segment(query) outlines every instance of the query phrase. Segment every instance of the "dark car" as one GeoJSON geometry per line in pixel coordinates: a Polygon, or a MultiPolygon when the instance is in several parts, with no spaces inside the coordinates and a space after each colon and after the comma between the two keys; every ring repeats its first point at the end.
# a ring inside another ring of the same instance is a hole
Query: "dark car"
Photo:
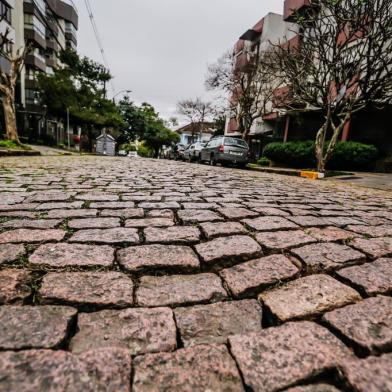
{"type": "Polygon", "coordinates": [[[226,137],[222,136],[222,137],[213,138],[202,150],[200,156],[200,160],[203,162],[208,162],[212,165],[215,165],[220,162],[222,165],[231,163],[241,167],[245,167],[249,159],[249,146],[244,140],[231,137],[226,137]]]}
{"type": "Polygon", "coordinates": [[[184,145],[179,143],[174,148],[174,159],[177,160],[184,160],[184,153],[187,147],[187,146],[184,145]]]}

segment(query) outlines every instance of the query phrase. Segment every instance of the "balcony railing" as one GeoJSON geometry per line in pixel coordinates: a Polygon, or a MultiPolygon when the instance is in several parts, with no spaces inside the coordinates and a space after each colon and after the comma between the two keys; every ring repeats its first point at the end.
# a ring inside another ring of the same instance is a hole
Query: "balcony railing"
{"type": "Polygon", "coordinates": [[[284,7],[284,20],[287,21],[292,21],[293,17],[295,13],[300,11],[311,4],[311,0],[285,0],[284,7]]]}

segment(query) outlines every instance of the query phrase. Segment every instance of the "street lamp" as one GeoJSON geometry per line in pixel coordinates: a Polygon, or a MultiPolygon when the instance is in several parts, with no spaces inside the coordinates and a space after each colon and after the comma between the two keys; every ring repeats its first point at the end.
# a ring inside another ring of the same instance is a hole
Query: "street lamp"
{"type": "Polygon", "coordinates": [[[132,93],[132,90],[121,90],[121,91],[114,95],[113,98],[113,103],[115,103],[115,98],[120,95],[120,94],[125,93],[129,94],[132,93]]]}

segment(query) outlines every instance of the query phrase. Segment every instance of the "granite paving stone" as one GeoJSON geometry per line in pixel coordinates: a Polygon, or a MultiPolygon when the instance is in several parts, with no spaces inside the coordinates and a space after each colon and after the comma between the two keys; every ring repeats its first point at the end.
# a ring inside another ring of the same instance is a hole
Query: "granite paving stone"
{"type": "Polygon", "coordinates": [[[257,233],[256,238],[257,242],[266,248],[270,250],[281,251],[281,250],[308,244],[316,242],[316,240],[312,237],[301,230],[294,230],[292,231],[285,231],[265,232],[257,233]]]}
{"type": "Polygon", "coordinates": [[[128,248],[119,250],[117,254],[117,258],[120,265],[126,270],[132,273],[159,270],[163,271],[167,270],[187,272],[199,269],[200,265],[199,259],[191,248],[186,246],[168,245],[162,245],[157,244],[153,245],[146,245],[130,247],[128,248]]]}
{"type": "Polygon", "coordinates": [[[90,243],[90,242],[99,243],[111,244],[122,243],[127,243],[136,244],[140,242],[139,235],[137,229],[129,228],[114,228],[112,229],[102,229],[80,230],[75,233],[69,240],[69,242],[90,243]]]}
{"type": "Polygon", "coordinates": [[[68,222],[68,227],[72,229],[104,229],[111,228],[120,227],[120,219],[116,218],[87,218],[83,219],[73,219],[68,222]]]}
{"type": "Polygon", "coordinates": [[[195,275],[175,275],[158,277],[150,276],[145,276],[140,279],[139,287],[136,292],[136,296],[138,305],[147,307],[164,306],[168,305],[173,306],[192,304],[197,304],[213,302],[217,302],[223,300],[227,297],[227,293],[223,287],[220,279],[217,275],[210,273],[203,273],[195,275]]]}
{"type": "Polygon", "coordinates": [[[199,224],[204,233],[207,238],[210,239],[221,236],[228,236],[238,234],[247,234],[247,230],[245,228],[241,223],[237,222],[207,222],[199,224]]]}
{"type": "Polygon", "coordinates": [[[48,219],[55,219],[59,218],[60,219],[79,218],[96,217],[98,212],[98,210],[94,209],[65,209],[63,210],[59,209],[57,210],[53,210],[42,212],[45,213],[45,218],[48,219]]]}
{"type": "Polygon", "coordinates": [[[253,219],[246,219],[241,221],[251,228],[257,231],[271,231],[275,230],[276,231],[280,230],[293,229],[298,229],[299,227],[298,225],[290,221],[285,218],[276,216],[272,216],[264,217],[265,216],[253,219]]]}
{"type": "Polygon", "coordinates": [[[48,244],[40,246],[29,258],[29,262],[32,264],[46,266],[63,268],[64,267],[90,267],[94,266],[99,267],[108,267],[112,265],[114,261],[114,249],[108,246],[101,246],[78,244],[73,244],[62,243],[58,244],[48,244]]]}
{"type": "Polygon", "coordinates": [[[252,260],[223,270],[219,273],[229,288],[234,297],[241,297],[256,293],[262,289],[294,277],[299,273],[299,268],[294,265],[286,256],[280,255],[274,255],[252,260]]]}
{"type": "Polygon", "coordinates": [[[365,260],[366,256],[362,253],[345,245],[333,243],[319,243],[304,246],[304,247],[293,249],[291,251],[294,255],[300,258],[305,264],[308,271],[317,271],[337,269],[348,265],[357,263],[365,260]]]}
{"type": "Polygon", "coordinates": [[[350,246],[351,246],[360,251],[365,253],[371,257],[376,258],[388,256],[392,256],[392,237],[382,237],[380,238],[375,238],[369,239],[361,238],[357,238],[350,242],[350,246]]]}
{"type": "Polygon", "coordinates": [[[24,270],[8,269],[0,270],[0,305],[9,304],[21,304],[30,296],[31,292],[31,288],[29,285],[31,278],[30,272],[24,270]]]}
{"type": "Polygon", "coordinates": [[[305,215],[307,216],[294,216],[286,218],[293,222],[302,227],[323,227],[331,225],[331,223],[327,218],[311,216],[305,215]]]}
{"type": "Polygon", "coordinates": [[[21,220],[20,219],[16,220],[10,220],[1,224],[0,226],[4,228],[11,228],[34,229],[51,229],[55,228],[61,224],[62,220],[52,219],[45,219],[33,220],[25,219],[21,220]]]}
{"type": "Polygon", "coordinates": [[[392,355],[391,353],[385,354],[379,357],[372,357],[372,356],[362,360],[354,359],[344,362],[342,366],[343,374],[355,391],[362,392],[379,392],[383,391],[388,392],[392,390],[392,374],[391,370],[392,366],[392,355]]]}
{"type": "Polygon", "coordinates": [[[153,210],[147,211],[147,212],[146,216],[150,218],[161,218],[174,219],[174,213],[172,210],[168,209],[161,209],[159,210],[153,210]]]}
{"type": "Polygon", "coordinates": [[[94,202],[89,205],[89,208],[98,209],[129,209],[134,208],[135,204],[136,203],[128,201],[126,202],[120,202],[116,201],[118,202],[94,202]]]}
{"type": "Polygon", "coordinates": [[[143,218],[144,216],[144,210],[140,208],[127,208],[123,209],[104,209],[100,211],[99,216],[102,217],[118,217],[126,219],[135,218],[143,218]]]}
{"type": "Polygon", "coordinates": [[[0,391],[18,391],[29,392],[46,391],[61,392],[65,390],[74,391],[95,392],[99,391],[114,392],[131,392],[131,358],[126,350],[109,348],[107,349],[90,351],[77,355],[64,351],[40,350],[32,350],[15,352],[11,351],[0,353],[0,369],[1,379],[0,391]]]}
{"type": "Polygon", "coordinates": [[[270,392],[279,391],[300,382],[314,377],[332,368],[336,368],[350,355],[350,351],[331,333],[326,329],[312,322],[304,321],[305,322],[287,323],[279,327],[269,328],[261,332],[244,335],[229,337],[230,350],[236,361],[243,376],[246,386],[255,391],[264,392],[270,392]]]}
{"type": "Polygon", "coordinates": [[[76,307],[130,307],[134,304],[133,296],[134,285],[132,279],[126,275],[118,272],[65,272],[63,273],[50,273],[44,276],[39,293],[40,302],[46,304],[69,304],[76,307]]]}
{"type": "Polygon", "coordinates": [[[201,235],[199,228],[188,226],[174,226],[176,227],[160,228],[152,228],[152,227],[144,229],[144,233],[145,239],[147,243],[159,243],[168,244],[172,243],[183,244],[191,244],[198,243],[201,235]]]}
{"type": "Polygon", "coordinates": [[[21,306],[5,305],[0,307],[0,323],[2,330],[0,337],[0,350],[45,349],[59,348],[68,337],[71,324],[77,313],[77,310],[71,307],[57,306],[21,306]]]}
{"type": "Polygon", "coordinates": [[[364,235],[364,236],[375,237],[381,237],[392,236],[392,224],[390,225],[369,226],[365,225],[356,225],[348,226],[347,229],[352,231],[353,232],[364,235]]]}
{"type": "Polygon", "coordinates": [[[357,234],[351,231],[346,230],[332,226],[318,228],[317,227],[313,227],[305,229],[305,232],[316,239],[316,240],[325,242],[344,241],[357,237],[357,234]]]}
{"type": "Polygon", "coordinates": [[[143,228],[148,227],[170,227],[175,225],[174,221],[173,219],[163,218],[146,218],[144,219],[130,219],[125,222],[125,227],[143,228]]]}
{"type": "Polygon", "coordinates": [[[252,217],[259,216],[260,214],[254,211],[244,208],[221,208],[217,210],[219,211],[218,212],[226,218],[229,219],[242,219],[252,217]]]}
{"type": "Polygon", "coordinates": [[[392,297],[379,296],[370,298],[353,305],[349,305],[343,308],[335,310],[324,315],[323,320],[351,341],[355,342],[359,346],[367,352],[375,354],[385,351],[392,348],[392,297]]]}
{"type": "Polygon", "coordinates": [[[137,357],[134,361],[135,376],[134,377],[133,388],[134,392],[149,391],[153,392],[166,391],[181,391],[185,392],[198,391],[216,391],[239,392],[244,391],[239,373],[236,365],[233,359],[224,345],[204,345],[185,348],[172,353],[165,353],[153,354],[137,357]]]}
{"type": "Polygon", "coordinates": [[[70,345],[71,351],[75,353],[82,353],[89,350],[105,348],[117,348],[126,349],[132,355],[137,355],[147,353],[171,351],[175,350],[177,346],[176,337],[176,328],[172,311],[168,308],[156,308],[152,309],[135,309],[113,310],[103,310],[99,312],[91,313],[82,313],[78,315],[78,332],[72,339],[70,345]]]}
{"type": "Polygon", "coordinates": [[[24,255],[25,251],[25,249],[23,245],[19,244],[0,244],[0,265],[5,263],[12,262],[16,260],[20,257],[24,255]]]}
{"type": "Polygon", "coordinates": [[[319,315],[327,311],[344,306],[348,304],[360,301],[362,299],[358,292],[327,275],[312,275],[306,277],[300,278],[275,289],[261,293],[260,299],[280,321],[284,321],[319,315]]]}
{"type": "Polygon", "coordinates": [[[185,347],[202,344],[221,343],[226,343],[228,336],[239,334],[244,334],[261,331],[262,325],[262,314],[260,304],[255,300],[241,300],[243,301],[224,302],[206,305],[198,305],[190,307],[176,308],[174,311],[177,327],[179,331],[181,339],[185,347]]]}
{"type": "Polygon", "coordinates": [[[210,222],[223,221],[224,219],[219,215],[215,212],[208,210],[182,210],[178,212],[178,216],[181,221],[185,224],[193,224],[203,222],[210,222]]]}
{"type": "Polygon", "coordinates": [[[331,385],[327,384],[311,384],[313,385],[300,386],[287,389],[285,392],[341,392],[341,390],[331,385]]]}
{"type": "Polygon", "coordinates": [[[65,231],[57,229],[40,230],[32,229],[18,229],[14,230],[11,230],[0,233],[0,244],[13,243],[29,243],[50,242],[55,241],[53,242],[61,241],[64,237],[66,233],[65,231]]]}
{"type": "Polygon", "coordinates": [[[238,261],[240,261],[261,255],[261,246],[249,236],[238,235],[232,236],[220,237],[207,242],[196,245],[196,250],[204,262],[209,265],[218,264],[219,261],[224,265],[233,264],[238,261]]]}
{"type": "Polygon", "coordinates": [[[338,271],[337,274],[341,277],[362,290],[368,295],[385,294],[392,292],[392,259],[383,258],[370,263],[359,266],[348,267],[338,271]]]}

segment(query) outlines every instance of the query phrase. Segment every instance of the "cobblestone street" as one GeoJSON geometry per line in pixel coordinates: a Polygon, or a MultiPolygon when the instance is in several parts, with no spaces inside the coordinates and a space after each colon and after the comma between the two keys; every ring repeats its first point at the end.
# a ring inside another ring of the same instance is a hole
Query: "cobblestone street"
{"type": "Polygon", "coordinates": [[[0,161],[0,391],[197,391],[384,392],[392,391],[392,194],[348,185],[232,169],[160,160],[84,157],[7,158],[0,161]]]}

